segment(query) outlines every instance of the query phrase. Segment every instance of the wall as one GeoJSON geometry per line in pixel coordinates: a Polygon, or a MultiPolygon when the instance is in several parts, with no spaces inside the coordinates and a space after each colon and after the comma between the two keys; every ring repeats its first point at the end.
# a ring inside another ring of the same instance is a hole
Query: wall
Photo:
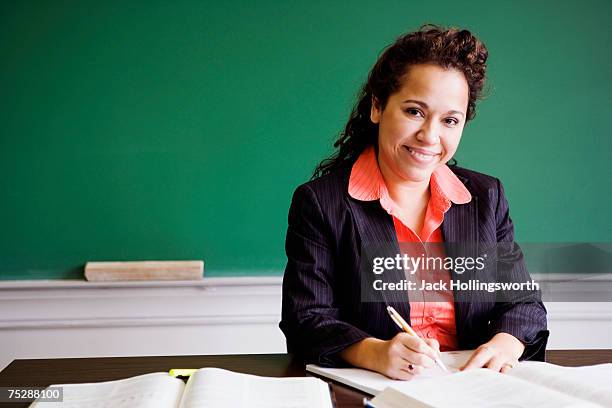
{"type": "MultiPolygon", "coordinates": [[[[0,284],[0,369],[17,358],[172,355],[260,353],[286,353],[284,337],[278,326],[280,319],[281,279],[276,277],[247,277],[243,278],[210,278],[198,285],[191,283],[156,283],[88,284],[73,281],[55,282],[28,282],[0,284]]],[[[554,302],[547,304],[550,330],[549,349],[572,349],[609,348],[612,343],[612,302],[554,302]]],[[[597,283],[598,292],[611,293],[612,279],[597,283]]]]}

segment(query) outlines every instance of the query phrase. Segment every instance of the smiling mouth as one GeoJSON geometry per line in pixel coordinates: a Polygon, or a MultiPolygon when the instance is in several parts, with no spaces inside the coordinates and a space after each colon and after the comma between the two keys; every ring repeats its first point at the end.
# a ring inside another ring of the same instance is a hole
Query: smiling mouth
{"type": "Polygon", "coordinates": [[[403,146],[409,153],[411,157],[415,159],[418,163],[429,163],[431,162],[442,153],[437,153],[428,151],[423,149],[408,147],[410,146],[403,146]]]}

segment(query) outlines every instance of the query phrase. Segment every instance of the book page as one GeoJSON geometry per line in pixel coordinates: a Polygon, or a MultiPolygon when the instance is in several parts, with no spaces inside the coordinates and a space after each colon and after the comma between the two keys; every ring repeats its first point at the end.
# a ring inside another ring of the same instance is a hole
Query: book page
{"type": "Polygon", "coordinates": [[[399,391],[392,387],[387,387],[373,399],[369,401],[370,405],[376,408],[404,408],[408,407],[413,408],[432,408],[432,406],[417,400],[399,391]]]}
{"type": "Polygon", "coordinates": [[[35,402],[29,407],[42,408],[60,407],[65,408],[170,408],[177,408],[185,386],[182,380],[171,377],[166,373],[151,373],[125,379],[98,383],[69,384],[53,385],[57,387],[63,387],[63,402],[35,402]]]}
{"type": "Polygon", "coordinates": [[[591,366],[579,367],[564,367],[542,362],[535,362],[527,361],[520,364],[510,371],[509,375],[519,378],[557,390],[563,393],[606,406],[612,407],[612,390],[610,383],[612,376],[612,364],[603,364],[591,366]]]}
{"type": "MultiPolygon", "coordinates": [[[[385,388],[392,385],[405,383],[407,381],[401,380],[393,380],[379,373],[364,369],[356,368],[326,368],[311,364],[306,366],[307,371],[323,376],[373,395],[377,394],[385,388]]],[[[461,350],[463,351],[442,352],[440,357],[451,373],[459,371],[459,368],[464,365],[472,354],[474,350],[461,350]]],[[[423,373],[414,377],[413,381],[444,376],[449,374],[436,365],[430,368],[425,369],[423,373]]]]}
{"type": "Polygon", "coordinates": [[[238,408],[332,408],[330,393],[327,383],[318,379],[310,377],[296,377],[280,378],[264,377],[239,373],[217,368],[203,368],[194,373],[189,379],[179,408],[223,408],[227,407],[238,408]]]}
{"type": "Polygon", "coordinates": [[[554,390],[531,383],[508,375],[495,372],[483,368],[460,372],[437,378],[420,381],[412,381],[392,386],[397,390],[412,398],[437,408],[454,408],[460,406],[466,406],[496,408],[530,408],[534,407],[545,408],[600,408],[604,406],[578,399],[554,390]]]}

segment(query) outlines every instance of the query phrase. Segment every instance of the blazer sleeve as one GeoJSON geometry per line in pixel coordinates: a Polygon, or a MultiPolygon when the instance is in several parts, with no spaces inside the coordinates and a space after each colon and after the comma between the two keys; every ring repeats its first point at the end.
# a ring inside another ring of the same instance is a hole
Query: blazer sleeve
{"type": "Polygon", "coordinates": [[[289,211],[286,246],[287,263],[283,279],[282,300],[282,314],[279,326],[286,337],[288,352],[298,354],[305,362],[331,367],[348,365],[336,355],[341,350],[367,337],[372,337],[353,325],[341,320],[337,303],[337,292],[341,287],[335,267],[336,245],[328,217],[323,212],[320,203],[311,187],[306,184],[301,186],[295,191],[289,211]]]}
{"type": "MultiPolygon", "coordinates": [[[[546,344],[549,334],[547,327],[546,309],[541,299],[541,291],[531,291],[513,292],[509,297],[495,303],[489,325],[490,337],[501,332],[509,333],[518,339],[526,346],[520,360],[528,359],[544,361],[546,344]]],[[[502,184],[497,179],[498,187],[498,198],[496,212],[497,236],[498,248],[497,271],[498,281],[509,282],[526,282],[532,280],[525,266],[522,250],[514,241],[514,229],[512,221],[509,215],[509,209],[502,184]]]]}

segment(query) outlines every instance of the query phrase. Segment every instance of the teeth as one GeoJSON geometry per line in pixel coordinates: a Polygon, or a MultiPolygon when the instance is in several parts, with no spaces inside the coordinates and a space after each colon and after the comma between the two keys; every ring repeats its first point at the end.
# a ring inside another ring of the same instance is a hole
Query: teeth
{"type": "Polygon", "coordinates": [[[417,152],[410,148],[406,146],[406,147],[409,152],[414,158],[414,159],[419,161],[422,163],[432,163],[435,159],[435,157],[439,154],[429,154],[425,153],[417,152]]]}
{"type": "Polygon", "coordinates": [[[425,154],[419,153],[413,151],[412,153],[417,156],[423,158],[428,158],[432,156],[432,155],[425,154]]]}
{"type": "Polygon", "coordinates": [[[428,159],[434,156],[435,155],[420,153],[415,151],[411,149],[409,149],[409,152],[413,155],[423,159],[428,159]]]}

